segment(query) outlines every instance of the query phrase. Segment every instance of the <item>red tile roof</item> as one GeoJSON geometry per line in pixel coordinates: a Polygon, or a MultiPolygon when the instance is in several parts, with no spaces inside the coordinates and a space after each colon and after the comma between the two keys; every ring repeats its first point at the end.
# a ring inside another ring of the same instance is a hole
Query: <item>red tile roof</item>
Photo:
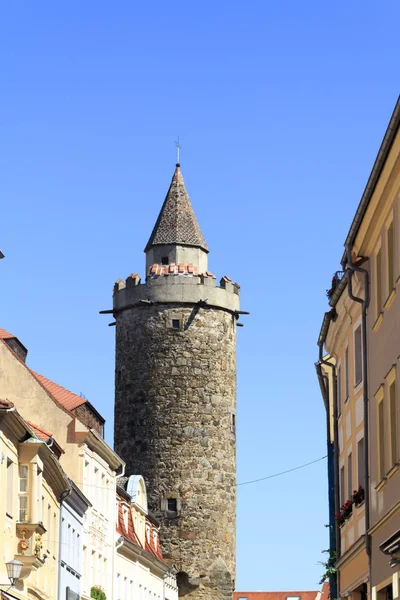
{"type": "Polygon", "coordinates": [[[52,381],[41,375],[31,370],[31,372],[33,375],[40,383],[53,397],[60,405],[68,411],[71,411],[79,406],[86,403],[88,401],[86,399],[73,393],[52,381]]]}
{"type": "Polygon", "coordinates": [[[16,337],[12,334],[3,329],[0,328],[0,339],[9,339],[14,338],[16,337]]]}
{"type": "Polygon", "coordinates": [[[237,600],[240,598],[246,598],[246,600],[286,600],[288,597],[293,598],[298,597],[302,600],[328,600],[329,596],[329,583],[325,583],[321,591],[317,590],[313,591],[302,591],[268,592],[233,592],[233,600],[237,600]]]}
{"type": "Polygon", "coordinates": [[[118,505],[118,513],[117,532],[121,535],[126,539],[132,542],[137,546],[142,547],[142,545],[135,531],[131,510],[128,511],[128,527],[126,530],[125,525],[123,511],[123,502],[119,500],[118,505]]]}
{"type": "Polygon", "coordinates": [[[49,432],[35,424],[30,421],[26,419],[25,420],[34,432],[37,437],[43,441],[47,442],[50,437],[52,437],[52,433],[49,432]]]}
{"type": "Polygon", "coordinates": [[[154,542],[154,525],[148,520],[146,520],[146,539],[144,547],[135,531],[133,518],[131,509],[129,510],[127,516],[128,528],[126,529],[124,520],[123,507],[124,502],[121,500],[118,501],[118,513],[117,532],[126,539],[155,556],[159,561],[164,561],[158,535],[157,536],[157,543],[154,542]],[[150,541],[147,540],[147,527],[150,527],[150,536],[149,534],[150,541]]]}

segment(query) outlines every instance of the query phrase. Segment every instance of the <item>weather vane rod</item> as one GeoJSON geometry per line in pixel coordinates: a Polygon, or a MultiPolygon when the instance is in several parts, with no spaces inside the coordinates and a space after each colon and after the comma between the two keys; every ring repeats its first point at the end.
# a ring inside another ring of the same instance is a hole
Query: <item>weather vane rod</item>
{"type": "Polygon", "coordinates": [[[175,142],[177,150],[177,162],[179,165],[180,161],[180,154],[181,146],[179,140],[179,135],[178,138],[176,142],[175,142]]]}

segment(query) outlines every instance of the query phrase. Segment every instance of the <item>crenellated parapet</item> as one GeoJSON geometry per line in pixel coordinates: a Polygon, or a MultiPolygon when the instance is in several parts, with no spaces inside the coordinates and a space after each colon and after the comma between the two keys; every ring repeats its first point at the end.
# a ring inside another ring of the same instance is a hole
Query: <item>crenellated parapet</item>
{"type": "Polygon", "coordinates": [[[197,268],[191,264],[186,265],[173,263],[166,265],[154,264],[149,268],[145,283],[141,283],[141,277],[134,272],[125,280],[119,279],[114,286],[113,307],[114,311],[120,311],[137,304],[156,303],[171,303],[196,304],[200,302],[234,312],[239,311],[239,302],[240,286],[226,276],[222,277],[218,286],[216,276],[209,272],[199,274],[197,268]]]}

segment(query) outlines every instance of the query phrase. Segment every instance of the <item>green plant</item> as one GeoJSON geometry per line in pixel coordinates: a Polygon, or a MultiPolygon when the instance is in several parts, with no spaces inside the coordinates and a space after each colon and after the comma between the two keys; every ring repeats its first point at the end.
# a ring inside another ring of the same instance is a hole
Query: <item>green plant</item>
{"type": "Polygon", "coordinates": [[[92,598],[96,600],[106,600],[106,596],[105,592],[101,586],[96,585],[91,587],[90,594],[91,598],[92,598]]]}
{"type": "Polygon", "coordinates": [[[322,565],[325,570],[323,574],[319,583],[322,584],[333,576],[336,577],[337,570],[336,565],[336,551],[328,549],[322,552],[329,555],[327,561],[320,561],[318,564],[322,565]]]}

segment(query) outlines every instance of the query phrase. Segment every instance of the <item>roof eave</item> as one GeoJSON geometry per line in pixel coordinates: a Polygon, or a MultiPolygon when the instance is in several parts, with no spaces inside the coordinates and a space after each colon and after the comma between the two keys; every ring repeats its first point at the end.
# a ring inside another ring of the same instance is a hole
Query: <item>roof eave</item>
{"type": "Polygon", "coordinates": [[[353,245],[360,226],[363,219],[376,186],[390,151],[392,145],[400,125],[400,96],[399,96],[386,131],[364,191],[355,214],[344,244],[345,248],[341,263],[344,267],[347,261],[347,253],[346,248],[353,245]]]}

